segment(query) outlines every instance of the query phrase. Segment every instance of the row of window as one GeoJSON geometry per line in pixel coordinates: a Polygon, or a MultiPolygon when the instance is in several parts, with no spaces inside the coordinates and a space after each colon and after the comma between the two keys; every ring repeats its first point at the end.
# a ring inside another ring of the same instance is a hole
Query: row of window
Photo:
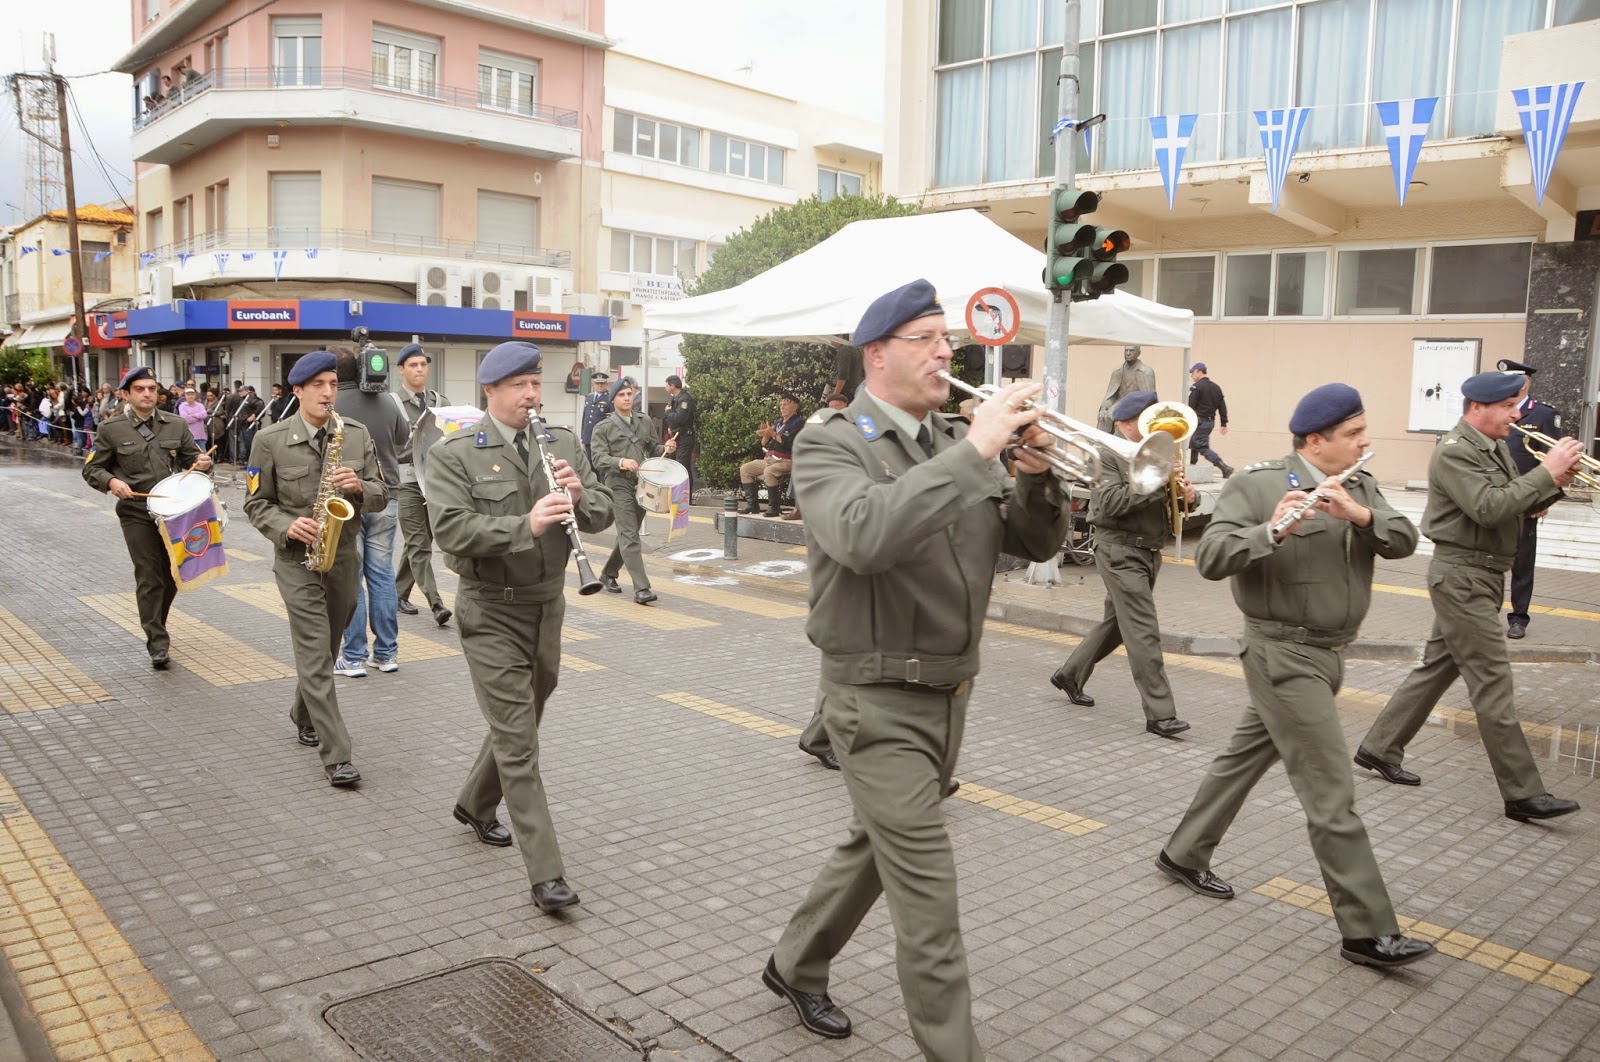
{"type": "Polygon", "coordinates": [[[1315,318],[1333,316],[1382,316],[1516,314],[1525,313],[1532,243],[1528,241],[1500,243],[1456,244],[1370,249],[1306,249],[1163,255],[1151,258],[1123,259],[1131,276],[1123,290],[1172,306],[1191,310],[1198,317],[1252,317],[1315,318]]]}
{"type": "MultiPolygon", "coordinates": [[[[1437,95],[1442,99],[1430,130],[1434,138],[1474,136],[1493,132],[1501,42],[1506,35],[1600,17],[1600,0],[1105,0],[1084,0],[1080,52],[1080,117],[1103,113],[1109,118],[1091,137],[1089,154],[1078,141],[1078,170],[1085,172],[1151,167],[1153,160],[1148,115],[1193,112],[1200,116],[1186,156],[1191,163],[1260,155],[1254,110],[1290,106],[1312,108],[1300,142],[1301,151],[1385,144],[1371,101],[1437,95]]],[[[1061,57],[1063,5],[1053,0],[940,0],[935,74],[936,124],[934,184],[945,187],[1037,178],[1054,173],[1055,153],[1048,134],[1058,115],[1057,79],[1061,57]]]]}
{"type": "Polygon", "coordinates": [[[709,134],[709,157],[702,163],[701,153],[702,129],[664,122],[618,110],[614,115],[613,152],[655,159],[693,168],[705,168],[713,172],[745,177],[773,184],[783,184],[784,149],[778,146],[734,138],[716,133],[709,134]]]}

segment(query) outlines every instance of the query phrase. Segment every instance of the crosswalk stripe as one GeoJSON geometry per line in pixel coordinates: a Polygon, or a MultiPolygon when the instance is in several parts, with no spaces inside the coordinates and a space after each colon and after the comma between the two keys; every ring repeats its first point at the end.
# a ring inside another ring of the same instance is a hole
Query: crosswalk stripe
{"type": "Polygon", "coordinates": [[[0,708],[11,714],[51,709],[76,704],[105,702],[113,699],[109,693],[85,674],[41,636],[8,610],[0,607],[0,708]]]}
{"type": "MultiPolygon", "coordinates": [[[[175,608],[169,614],[167,628],[172,638],[171,659],[215,687],[228,687],[272,679],[295,677],[293,669],[218,629],[175,608]]],[[[142,640],[144,635],[139,618],[134,594],[106,594],[79,597],[79,601],[142,640]]]]}
{"type": "MultiPolygon", "coordinates": [[[[215,584],[215,590],[253,607],[263,610],[287,622],[289,617],[275,583],[235,583],[231,584],[215,584]]],[[[419,661],[460,655],[460,650],[410,632],[400,631],[397,640],[402,661],[419,661]]]]}

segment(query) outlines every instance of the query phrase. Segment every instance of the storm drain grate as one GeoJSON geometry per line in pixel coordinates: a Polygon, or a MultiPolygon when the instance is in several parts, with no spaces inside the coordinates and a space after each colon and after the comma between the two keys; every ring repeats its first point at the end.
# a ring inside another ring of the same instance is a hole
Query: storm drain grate
{"type": "Polygon", "coordinates": [[[598,1022],[560,1000],[520,965],[505,959],[487,959],[412,980],[336,1003],[325,1009],[324,1019],[361,1058],[386,1062],[442,1062],[495,1059],[525,1062],[639,1062],[640,1054],[598,1022]]]}

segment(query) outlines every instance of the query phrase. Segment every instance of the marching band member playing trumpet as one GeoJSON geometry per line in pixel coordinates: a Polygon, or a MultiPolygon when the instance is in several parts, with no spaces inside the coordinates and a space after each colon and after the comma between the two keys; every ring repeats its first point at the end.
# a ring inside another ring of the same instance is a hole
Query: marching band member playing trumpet
{"type": "MultiPolygon", "coordinates": [[[[1103,618],[1051,677],[1051,683],[1066,693],[1072,703],[1091,708],[1096,702],[1083,691],[1097,664],[1121,645],[1125,645],[1134,682],[1140,693],[1148,733],[1170,738],[1190,729],[1190,724],[1177,718],[1172,690],[1165,671],[1153,591],[1168,533],[1167,493],[1163,489],[1142,495],[1133,491],[1127,462],[1108,447],[1101,447],[1101,478],[1092,491],[1088,520],[1096,529],[1095,563],[1107,589],[1103,618]]],[[[1135,442],[1140,441],[1139,415],[1158,400],[1155,391],[1137,391],[1121,399],[1111,413],[1116,432],[1135,442]]],[[[1196,501],[1193,487],[1185,484],[1186,501],[1191,505],[1196,501]]],[[[1181,470],[1181,456],[1173,470],[1181,470]]]]}
{"type": "Polygon", "coordinates": [[[1359,746],[1354,762],[1396,784],[1418,786],[1422,779],[1401,766],[1405,748],[1458,675],[1464,678],[1483,742],[1503,798],[1505,816],[1518,821],[1553,818],[1580,810],[1577,802],[1554,797],[1546,791],[1515,710],[1513,680],[1505,638],[1498,627],[1507,573],[1516,555],[1525,517],[1548,508],[1578,471],[1582,445],[1571,437],[1558,440],[1531,472],[1518,476],[1505,440],[1517,420],[1527,377],[1520,373],[1492,371],[1473,376],[1462,384],[1464,416],[1441,440],[1429,463],[1429,492],[1422,530],[1436,544],[1428,574],[1429,594],[1435,608],[1435,622],[1421,662],[1395,692],[1359,746]]]}
{"type": "Polygon", "coordinates": [[[1241,653],[1250,700],[1228,748],[1213,762],[1189,809],[1156,860],[1158,869],[1203,896],[1232,899],[1234,890],[1210,871],[1213,853],[1257,782],[1280,757],[1307,817],[1309,835],[1343,939],[1342,956],[1351,962],[1381,968],[1404,966],[1435,951],[1429,943],[1402,937],[1364,826],[1354,809],[1354,789],[1335,698],[1343,679],[1343,649],[1354,638],[1370,604],[1374,558],[1398,559],[1411,555],[1418,541],[1416,527],[1387,503],[1372,476],[1350,471],[1367,448],[1366,419],[1358,392],[1344,384],[1328,384],[1302,397],[1289,424],[1296,450],[1291,456],[1250,466],[1227,482],[1195,554],[1199,574],[1212,581],[1232,577],[1233,597],[1246,618],[1241,653]],[[1318,497],[1309,508],[1308,488],[1318,497]]]}

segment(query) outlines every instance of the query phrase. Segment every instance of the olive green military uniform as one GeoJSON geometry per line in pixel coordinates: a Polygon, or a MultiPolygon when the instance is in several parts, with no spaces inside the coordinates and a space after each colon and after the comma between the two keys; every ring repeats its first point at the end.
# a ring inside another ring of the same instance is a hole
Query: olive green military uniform
{"type": "Polygon", "coordinates": [[[407,601],[414,586],[420,589],[429,605],[436,607],[442,604],[432,566],[432,537],[425,497],[417,479],[414,446],[417,441],[417,425],[426,410],[439,404],[435,394],[425,391],[418,395],[403,388],[395,393],[400,398],[411,432],[404,446],[395,453],[400,469],[400,481],[395,488],[402,541],[401,555],[396,574],[396,591],[398,600],[407,601]]]}
{"type": "MultiPolygon", "coordinates": [[[[492,821],[503,795],[532,885],[565,876],[539,768],[540,748],[538,729],[546,701],[557,685],[565,579],[571,553],[569,539],[559,524],[534,537],[527,520],[536,500],[550,490],[534,441],[525,439],[531,472],[501,425],[485,416],[476,432],[458,431],[433,446],[427,454],[428,502],[435,540],[449,567],[460,575],[455,613],[477,701],[489,730],[457,801],[463,810],[478,821],[492,821]]],[[[550,451],[577,471],[584,485],[575,511],[580,530],[593,533],[611,523],[612,497],[598,482],[572,431],[551,427],[550,451]]]]}
{"type": "Polygon", "coordinates": [[[1083,690],[1097,665],[1120,645],[1125,645],[1133,680],[1140,693],[1144,713],[1149,722],[1177,717],[1171,687],[1165,670],[1153,590],[1162,565],[1162,551],[1169,533],[1165,490],[1140,495],[1130,485],[1127,462],[1110,449],[1101,448],[1102,476],[1091,495],[1088,521],[1096,527],[1095,563],[1107,590],[1102,621],[1087,634],[1059,670],[1083,690]]]}
{"type": "Polygon", "coordinates": [[[1232,594],[1245,618],[1242,657],[1250,700],[1228,747],[1212,765],[1165,851],[1174,864],[1209,871],[1213,853],[1257,782],[1280,757],[1306,815],[1311,846],[1319,864],[1342,935],[1349,940],[1398,934],[1395,916],[1362,821],[1356,813],[1349,757],[1334,700],[1343,680],[1343,648],[1354,639],[1370,605],[1374,558],[1398,559],[1411,555],[1417,544],[1417,528],[1388,504],[1373,477],[1362,472],[1345,484],[1350,497],[1373,512],[1367,528],[1315,512],[1278,546],[1271,542],[1270,520],[1281,498],[1290,489],[1311,490],[1327,477],[1297,455],[1248,467],[1225,484],[1215,512],[1199,543],[1195,561],[1202,576],[1213,581],[1232,576],[1232,594]]]}
{"type": "MultiPolygon", "coordinates": [[[[154,434],[154,443],[147,441],[138,429],[131,407],[126,411],[99,424],[96,441],[81,473],[92,488],[109,493],[111,479],[120,479],[136,492],[147,493],[162,479],[192,466],[201,453],[183,418],[155,409],[146,425],[154,434]]],[[[115,508],[134,569],[137,606],[150,655],[167,651],[171,644],[165,625],[176,590],[169,545],[149,512],[145,498],[118,499],[115,508]]]]}
{"type": "Polygon", "coordinates": [[[1436,545],[1428,570],[1429,594],[1435,609],[1435,620],[1422,662],[1400,685],[1360,744],[1385,763],[1401,764],[1405,748],[1458,675],[1464,677],[1483,743],[1504,800],[1514,801],[1546,793],[1515,710],[1513,679],[1500,617],[1507,573],[1516,557],[1524,515],[1547,507],[1562,494],[1542,465],[1519,477],[1505,442],[1490,440],[1463,419],[1442,439],[1430,461],[1428,498],[1422,530],[1436,545]]]}
{"type": "Polygon", "coordinates": [[[625,564],[635,592],[650,589],[650,580],[644,565],[639,531],[645,512],[636,499],[637,473],[621,470],[619,462],[625,458],[641,462],[663,454],[663,444],[659,443],[655,426],[649,417],[636,411],[626,421],[626,432],[622,416],[613,410],[594,429],[589,443],[594,468],[602,477],[612,497],[615,517],[615,545],[603,568],[602,577],[615,579],[625,564]]]}
{"type": "Polygon", "coordinates": [[[848,837],[834,852],[780,939],[773,958],[780,977],[799,992],[826,993],[832,962],[881,893],[886,897],[897,936],[897,969],[913,1033],[926,1058],[954,1062],[984,1058],[972,1025],[967,963],[959,929],[954,857],[941,810],[941,796],[957,761],[996,559],[1002,550],[1040,561],[1053,556],[1067,529],[1068,509],[1055,477],[1021,474],[1013,485],[997,461],[985,461],[965,439],[967,424],[937,413],[928,418],[930,458],[918,444],[912,417],[879,404],[864,387],[845,411],[819,410],[797,440],[794,478],[805,521],[811,584],[807,637],[821,650],[820,696],[824,721],[855,809],[848,837]]]}
{"type": "Polygon", "coordinates": [[[291,716],[296,727],[314,727],[320,737],[319,752],[325,767],[351,761],[351,742],[338,707],[333,668],[345,628],[354,612],[360,571],[358,520],[361,513],[380,513],[388,506],[389,486],[384,483],[369,432],[360,424],[345,417],[339,464],[356,470],[364,491],[356,502],[357,514],[341,531],[333,565],[325,574],[305,568],[307,546],[286,536],[295,518],[313,516],[324,461],[325,441],[317,441],[317,430],[297,414],[258,431],[252,444],[247,472],[246,517],[274,546],[273,574],[288,614],[298,682],[291,716]]]}

